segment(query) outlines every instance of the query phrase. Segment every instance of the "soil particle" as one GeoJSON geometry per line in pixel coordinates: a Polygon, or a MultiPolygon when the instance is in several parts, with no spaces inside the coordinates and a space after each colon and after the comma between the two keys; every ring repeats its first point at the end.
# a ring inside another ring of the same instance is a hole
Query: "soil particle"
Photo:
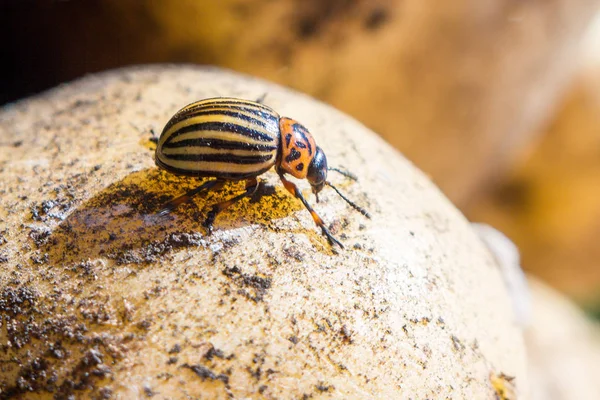
{"type": "Polygon", "coordinates": [[[251,301],[258,302],[262,301],[267,291],[271,286],[272,280],[268,277],[262,277],[258,275],[243,274],[238,266],[228,267],[223,270],[223,275],[224,275],[232,279],[234,283],[240,287],[238,294],[242,295],[251,301]]]}
{"type": "Polygon", "coordinates": [[[200,377],[203,381],[208,380],[219,380],[223,382],[227,386],[229,383],[229,377],[224,374],[217,374],[208,368],[201,365],[195,364],[196,365],[183,364],[182,367],[191,369],[196,375],[200,377]]]}
{"type": "Polygon", "coordinates": [[[319,392],[329,392],[329,391],[334,389],[335,388],[331,385],[328,385],[324,383],[321,383],[317,385],[316,388],[319,392]]]}
{"type": "Polygon", "coordinates": [[[51,230],[49,228],[43,227],[32,227],[29,233],[29,237],[34,241],[35,245],[39,248],[43,245],[46,244],[51,234],[51,230]]]}
{"type": "Polygon", "coordinates": [[[181,352],[181,346],[179,344],[175,344],[168,352],[170,354],[176,354],[181,352]]]}

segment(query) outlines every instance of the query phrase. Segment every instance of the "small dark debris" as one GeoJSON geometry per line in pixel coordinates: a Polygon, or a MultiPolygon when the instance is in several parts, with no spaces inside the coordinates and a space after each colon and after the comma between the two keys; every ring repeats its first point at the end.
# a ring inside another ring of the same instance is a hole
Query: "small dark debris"
{"type": "Polygon", "coordinates": [[[149,330],[152,324],[152,321],[149,319],[144,319],[137,324],[138,328],[145,330],[149,330]]]}
{"type": "Polygon", "coordinates": [[[49,349],[48,350],[48,355],[51,357],[59,360],[64,358],[66,354],[66,350],[62,347],[61,343],[57,343],[55,344],[51,344],[49,349]]]}
{"type": "Polygon", "coordinates": [[[255,369],[250,368],[252,367],[247,367],[246,369],[247,371],[255,380],[260,381],[262,374],[261,367],[259,366],[255,369]]]}
{"type": "Polygon", "coordinates": [[[168,352],[170,354],[176,354],[181,352],[181,346],[179,344],[175,344],[168,352]]]}
{"type": "Polygon", "coordinates": [[[233,358],[233,355],[226,356],[224,352],[222,350],[211,347],[208,351],[204,356],[205,359],[210,360],[211,360],[215,357],[222,359],[229,359],[233,358]]]}
{"type": "Polygon", "coordinates": [[[83,276],[89,277],[90,276],[94,276],[94,264],[89,260],[74,264],[73,266],[69,268],[72,272],[79,273],[83,276]]]}
{"type": "Polygon", "coordinates": [[[112,390],[109,388],[105,388],[102,388],[99,390],[100,398],[106,400],[111,399],[112,395],[112,390]]]}
{"type": "Polygon", "coordinates": [[[320,392],[329,392],[329,391],[334,389],[334,386],[332,385],[327,385],[323,383],[319,383],[321,384],[316,385],[316,389],[320,392]]]}
{"type": "Polygon", "coordinates": [[[103,354],[98,351],[99,350],[94,349],[90,349],[84,356],[81,361],[81,365],[84,366],[94,366],[98,365],[102,363],[103,354]]]}
{"type": "Polygon", "coordinates": [[[204,381],[208,379],[209,380],[218,380],[222,381],[227,386],[229,382],[229,377],[224,374],[217,374],[211,370],[201,365],[195,364],[196,365],[183,364],[182,367],[191,369],[192,371],[204,381]]]}
{"type": "Polygon", "coordinates": [[[159,394],[156,392],[154,392],[152,388],[146,384],[145,384],[143,388],[144,390],[145,395],[148,397],[152,397],[156,394],[159,394]]]}
{"type": "Polygon", "coordinates": [[[454,335],[451,335],[451,338],[453,346],[455,350],[456,351],[461,353],[464,352],[465,349],[465,345],[461,342],[459,338],[454,335]]]}
{"type": "Polygon", "coordinates": [[[348,329],[346,325],[343,325],[339,332],[342,338],[342,341],[347,344],[352,344],[353,342],[351,335],[351,331],[348,329]]]}
{"type": "Polygon", "coordinates": [[[47,253],[42,254],[38,253],[35,253],[30,256],[31,261],[35,264],[42,265],[48,264],[49,260],[49,254],[47,253]]]}
{"type": "Polygon", "coordinates": [[[298,337],[296,336],[291,336],[287,339],[294,344],[297,344],[299,341],[298,337]]]}
{"type": "Polygon", "coordinates": [[[79,362],[70,373],[71,378],[65,380],[56,392],[55,397],[60,398],[74,398],[74,391],[89,390],[94,390],[94,381],[103,379],[110,375],[112,372],[109,366],[102,364],[104,355],[96,349],[90,349],[84,354],[79,362]]]}
{"type": "Polygon", "coordinates": [[[172,365],[177,363],[178,361],[178,357],[172,356],[171,358],[170,356],[167,362],[168,365],[172,365]]]}
{"type": "Polygon", "coordinates": [[[288,246],[283,249],[283,253],[287,256],[294,259],[299,262],[300,262],[304,261],[305,255],[306,254],[297,247],[299,246],[294,245],[292,246],[288,246]]]}
{"type": "Polygon", "coordinates": [[[65,217],[65,213],[69,210],[73,203],[73,200],[68,199],[72,195],[67,194],[68,197],[62,197],[52,200],[45,200],[40,203],[42,204],[31,204],[30,209],[31,215],[33,220],[43,222],[48,220],[48,218],[52,218],[56,220],[63,220],[65,217]]]}
{"type": "MultiPolygon", "coordinates": [[[[119,265],[127,264],[133,264],[148,263],[158,261],[162,255],[180,248],[204,246],[208,245],[200,233],[188,233],[180,232],[168,234],[168,237],[161,241],[154,241],[138,250],[126,250],[122,253],[117,255],[116,260],[119,265]]],[[[112,239],[116,239],[116,234],[112,239]]],[[[108,239],[111,240],[111,235],[108,239]]]]}
{"type": "Polygon", "coordinates": [[[243,274],[237,266],[231,267],[225,268],[222,273],[233,280],[239,287],[244,288],[237,292],[251,300],[257,302],[262,301],[267,291],[271,286],[272,282],[271,278],[258,276],[258,275],[243,274]],[[253,289],[253,293],[247,291],[248,288],[253,289]]]}
{"type": "Polygon", "coordinates": [[[30,230],[29,235],[29,236],[34,242],[38,248],[44,245],[48,240],[51,234],[51,230],[47,228],[41,227],[35,227],[30,230]]]}

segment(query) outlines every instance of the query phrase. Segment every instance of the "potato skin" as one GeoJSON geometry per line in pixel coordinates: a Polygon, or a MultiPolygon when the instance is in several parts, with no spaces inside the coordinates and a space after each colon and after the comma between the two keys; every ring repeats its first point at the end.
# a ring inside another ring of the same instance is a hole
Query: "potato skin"
{"type": "Polygon", "coordinates": [[[366,398],[495,398],[491,376],[512,376],[517,392],[526,398],[527,382],[522,335],[513,322],[509,299],[494,261],[465,220],[427,178],[368,129],[343,114],[308,97],[262,81],[213,68],[156,66],[131,68],[92,76],[4,108],[0,113],[2,188],[0,216],[4,222],[0,249],[3,259],[0,277],[2,396],[21,395],[136,398],[154,395],[167,397],[242,398],[366,398]],[[255,99],[267,92],[266,104],[308,126],[332,164],[350,169],[360,179],[354,184],[337,175],[330,177],[347,195],[369,209],[374,219],[368,220],[350,208],[334,192],[324,190],[316,207],[349,250],[335,254],[300,203],[286,193],[274,172],[265,173],[266,184],[257,199],[238,203],[216,220],[214,235],[207,236],[201,225],[207,206],[241,190],[235,184],[197,199],[165,218],[155,215],[165,201],[198,183],[193,179],[168,175],[154,167],[150,137],[185,103],[216,95],[255,99]]]}

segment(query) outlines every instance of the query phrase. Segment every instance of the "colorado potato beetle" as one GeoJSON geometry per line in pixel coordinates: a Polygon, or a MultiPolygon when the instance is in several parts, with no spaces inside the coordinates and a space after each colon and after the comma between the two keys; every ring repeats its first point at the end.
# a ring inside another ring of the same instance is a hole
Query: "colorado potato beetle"
{"type": "Polygon", "coordinates": [[[241,199],[255,193],[259,184],[257,177],[274,166],[285,188],[303,203],[315,222],[332,245],[343,246],[329,231],[320,217],[306,200],[297,186],[286,178],[284,174],[289,174],[296,178],[308,180],[318,201],[318,194],[325,185],[332,187],[347,203],[367,217],[369,213],[347,198],[327,180],[328,170],[333,170],[353,179],[353,175],[336,168],[328,168],[325,154],[305,127],[293,119],[282,117],[269,107],[259,102],[232,98],[219,97],[202,100],[191,104],[178,111],[166,124],[157,142],[155,161],[157,166],[173,174],[197,177],[212,177],[217,179],[206,181],[198,187],[168,202],[159,213],[166,214],[198,193],[219,188],[227,181],[246,180],[245,191],[230,199],[214,205],[207,215],[204,225],[210,233],[217,214],[241,199]]]}

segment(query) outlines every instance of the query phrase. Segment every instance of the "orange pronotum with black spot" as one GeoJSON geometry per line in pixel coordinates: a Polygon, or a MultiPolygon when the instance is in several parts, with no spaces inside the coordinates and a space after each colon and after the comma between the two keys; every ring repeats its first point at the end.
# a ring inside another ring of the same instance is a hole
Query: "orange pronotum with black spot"
{"type": "Polygon", "coordinates": [[[286,117],[282,117],[279,122],[279,126],[281,137],[281,145],[279,166],[288,173],[299,179],[303,179],[307,178],[308,168],[315,155],[317,147],[313,137],[304,126],[296,121],[286,117]]]}

